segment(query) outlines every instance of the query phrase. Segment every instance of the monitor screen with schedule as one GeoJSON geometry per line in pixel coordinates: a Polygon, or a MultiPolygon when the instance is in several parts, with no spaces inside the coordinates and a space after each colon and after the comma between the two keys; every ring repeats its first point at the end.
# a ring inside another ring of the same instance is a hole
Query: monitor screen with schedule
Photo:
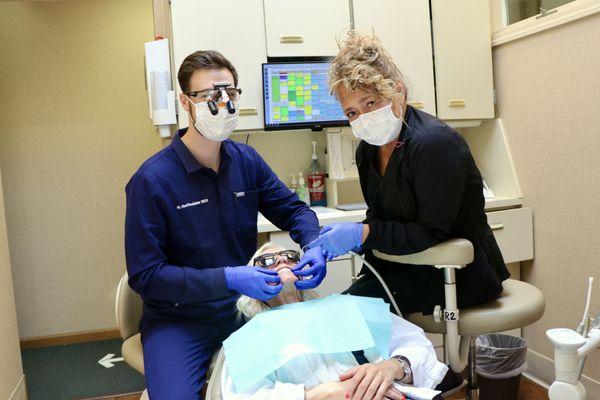
{"type": "Polygon", "coordinates": [[[317,130],[327,127],[348,125],[348,121],[335,97],[330,92],[327,82],[328,76],[329,62],[325,61],[305,60],[288,61],[282,62],[270,62],[262,65],[263,71],[264,130],[302,129],[303,128],[317,130]]]}

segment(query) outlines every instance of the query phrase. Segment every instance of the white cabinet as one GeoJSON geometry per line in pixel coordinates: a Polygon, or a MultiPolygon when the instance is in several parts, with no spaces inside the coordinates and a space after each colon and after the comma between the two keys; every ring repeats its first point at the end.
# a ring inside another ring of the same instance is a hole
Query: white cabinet
{"type": "Polygon", "coordinates": [[[433,41],[434,46],[437,99],[437,117],[443,120],[488,119],[494,117],[490,22],[488,2],[479,0],[431,0],[433,41]]]}
{"type": "Polygon", "coordinates": [[[320,285],[315,289],[320,296],[323,297],[332,294],[339,294],[349,288],[352,283],[352,273],[351,258],[347,256],[345,257],[341,257],[327,263],[327,275],[320,285]]]}
{"type": "Polygon", "coordinates": [[[391,55],[405,78],[408,88],[408,100],[414,107],[422,109],[432,115],[436,115],[433,64],[429,2],[425,1],[403,0],[380,0],[375,3],[369,0],[353,0],[354,27],[361,32],[368,33],[373,30],[376,36],[380,38],[384,46],[391,55]]]}
{"type": "Polygon", "coordinates": [[[506,264],[515,262],[529,260],[533,258],[533,235],[532,212],[531,208],[520,208],[490,212],[487,213],[488,222],[493,232],[506,264]]]}
{"type": "MultiPolygon", "coordinates": [[[[262,79],[261,64],[266,62],[266,54],[263,5],[262,0],[247,0],[236,2],[235,12],[223,13],[223,5],[217,1],[199,0],[172,0],[171,7],[173,34],[173,59],[176,72],[186,56],[198,50],[214,49],[219,51],[232,62],[238,73],[240,86],[243,90],[240,100],[240,115],[238,129],[263,129],[262,94],[262,79]]],[[[188,117],[179,103],[179,128],[187,127],[188,117]]],[[[180,93],[180,87],[176,93],[180,93]]]]}
{"type": "Polygon", "coordinates": [[[350,15],[349,4],[347,0],[304,0],[300,2],[277,0],[264,0],[265,18],[265,26],[267,42],[267,54],[272,57],[297,56],[334,56],[338,51],[336,36],[340,36],[350,25],[350,15]]]}
{"type": "MultiPolygon", "coordinates": [[[[476,0],[439,0],[423,1],[401,0],[381,0],[377,2],[366,0],[306,0],[299,2],[276,0],[248,0],[235,3],[235,12],[222,17],[222,4],[206,0],[171,0],[171,12],[174,76],[185,56],[202,49],[217,49],[235,65],[239,75],[239,85],[243,90],[240,102],[240,115],[239,130],[263,130],[262,65],[269,57],[312,56],[334,56],[338,51],[337,39],[343,39],[351,23],[362,32],[375,31],[407,80],[409,103],[446,121],[475,120],[494,118],[489,6],[487,1],[476,0]]],[[[179,127],[187,127],[188,117],[179,105],[179,127]]]]}

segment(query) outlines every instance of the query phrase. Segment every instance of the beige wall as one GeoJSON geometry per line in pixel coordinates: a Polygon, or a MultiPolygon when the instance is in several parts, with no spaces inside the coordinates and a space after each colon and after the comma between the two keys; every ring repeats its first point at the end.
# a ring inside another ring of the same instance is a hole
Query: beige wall
{"type": "MultiPolygon", "coordinates": [[[[256,149],[270,166],[287,185],[291,184],[291,173],[303,172],[306,180],[306,172],[311,162],[312,148],[312,141],[316,141],[319,162],[324,169],[325,165],[325,157],[324,153],[327,143],[325,132],[312,132],[308,130],[299,130],[295,131],[282,131],[266,132],[251,134],[248,138],[248,144],[256,149]]],[[[237,134],[232,138],[237,141],[245,142],[247,135],[237,134]]]]}
{"type": "MultiPolygon", "coordinates": [[[[499,116],[503,119],[523,193],[525,205],[533,207],[535,255],[533,262],[523,263],[523,278],[541,289],[546,296],[546,312],[542,320],[524,331],[530,348],[553,359],[553,349],[545,336],[546,329],[557,327],[576,327],[583,311],[588,276],[595,276],[599,281],[600,238],[600,73],[600,13],[584,19],[494,48],[494,70],[499,116]]],[[[585,375],[600,381],[600,352],[596,351],[587,361],[585,375]]],[[[594,313],[600,311],[600,292],[597,281],[591,309],[594,313]]]]}
{"type": "MultiPolygon", "coordinates": [[[[21,389],[24,390],[24,384],[22,380],[23,374],[16,314],[13,287],[13,280],[11,274],[11,267],[8,244],[5,218],[4,201],[2,190],[2,179],[0,175],[0,356],[0,399],[11,399],[11,396],[14,392],[14,399],[20,399],[15,390],[21,381],[21,389]]],[[[20,395],[24,395],[22,391],[20,395]]]]}
{"type": "Polygon", "coordinates": [[[152,0],[89,0],[82,1],[47,3],[0,2],[0,159],[4,181],[6,213],[20,335],[24,338],[114,327],[114,288],[125,269],[123,247],[124,185],[142,161],[161,147],[160,139],[149,122],[143,74],[143,42],[153,40],[152,0]]]}

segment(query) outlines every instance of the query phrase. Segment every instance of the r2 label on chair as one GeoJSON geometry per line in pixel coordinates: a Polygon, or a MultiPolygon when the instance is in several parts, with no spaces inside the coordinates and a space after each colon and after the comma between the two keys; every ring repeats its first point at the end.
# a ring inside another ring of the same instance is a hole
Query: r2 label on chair
{"type": "Polygon", "coordinates": [[[443,315],[444,313],[444,320],[447,321],[458,321],[459,319],[459,310],[444,310],[443,315]]]}

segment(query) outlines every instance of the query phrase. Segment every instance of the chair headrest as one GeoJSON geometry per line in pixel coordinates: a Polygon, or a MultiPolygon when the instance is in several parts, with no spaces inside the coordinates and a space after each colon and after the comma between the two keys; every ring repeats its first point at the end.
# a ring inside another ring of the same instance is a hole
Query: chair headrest
{"type": "Polygon", "coordinates": [[[116,310],[116,320],[118,328],[122,338],[126,339],[138,333],[139,331],[139,323],[142,316],[143,306],[143,302],[140,296],[132,290],[128,283],[128,275],[126,272],[121,278],[117,286],[115,304],[116,310]]]}

